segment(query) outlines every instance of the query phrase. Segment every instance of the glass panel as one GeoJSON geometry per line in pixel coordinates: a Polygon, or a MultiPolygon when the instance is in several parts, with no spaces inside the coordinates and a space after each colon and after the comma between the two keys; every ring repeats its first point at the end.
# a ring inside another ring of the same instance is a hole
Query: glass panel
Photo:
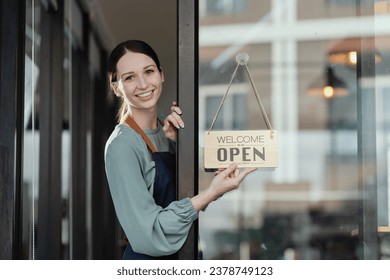
{"type": "MultiPolygon", "coordinates": [[[[74,0],[64,2],[64,93],[63,100],[64,104],[63,111],[63,116],[62,145],[62,156],[61,175],[62,179],[61,194],[61,198],[63,202],[62,225],[61,239],[62,259],[72,259],[71,229],[72,227],[71,204],[70,196],[71,178],[71,148],[70,125],[70,107],[72,84],[72,49],[76,44],[74,18],[81,13],[75,8],[74,0]]],[[[78,26],[81,30],[81,26],[78,26]]]]}
{"type": "Polygon", "coordinates": [[[24,116],[23,160],[23,171],[22,218],[23,222],[22,227],[22,259],[31,259],[35,258],[35,230],[37,222],[38,186],[39,178],[39,124],[38,120],[39,104],[39,97],[37,87],[39,74],[40,48],[40,1],[26,1],[26,16],[25,71],[25,93],[24,116]]]}
{"type": "MultiPolygon", "coordinates": [[[[41,39],[40,28],[41,12],[47,12],[41,5],[41,1],[26,1],[26,31],[25,56],[26,60],[25,69],[25,76],[24,133],[23,146],[24,152],[23,159],[23,200],[22,259],[35,259],[37,246],[36,237],[36,228],[38,219],[39,181],[39,157],[40,135],[39,118],[40,98],[38,80],[40,73],[40,53],[41,39]]],[[[71,87],[71,81],[70,77],[71,69],[71,61],[72,37],[69,31],[72,21],[69,20],[71,7],[74,1],[68,1],[65,7],[67,19],[65,24],[64,37],[65,50],[64,69],[64,81],[63,118],[61,154],[61,194],[63,206],[61,233],[61,259],[70,259],[70,249],[69,245],[70,239],[69,202],[69,172],[70,160],[69,113],[69,95],[71,87]]]]}
{"type": "MultiPolygon", "coordinates": [[[[206,106],[206,119],[207,117],[206,123],[206,127],[210,127],[211,125],[215,114],[214,114],[217,110],[220,102],[220,98],[213,96],[208,96],[210,97],[206,97],[205,108],[206,106]]],[[[224,127],[223,124],[223,118],[218,118],[220,119],[217,119],[214,125],[214,128],[217,129],[221,129],[224,127]]],[[[223,117],[224,113],[224,109],[222,108],[220,112],[220,113],[223,117]]]]}
{"type": "MultiPolygon", "coordinates": [[[[209,127],[229,83],[236,65],[235,56],[242,51],[250,55],[248,67],[272,125],[279,135],[279,166],[274,170],[260,169],[246,178],[239,189],[222,197],[201,213],[199,223],[200,246],[205,259],[366,259],[371,251],[371,259],[390,259],[389,234],[390,167],[390,116],[387,108],[390,101],[390,28],[390,1],[364,1],[365,5],[358,5],[359,1],[283,0],[264,1],[248,0],[239,14],[229,11],[213,0],[200,0],[199,31],[199,131],[200,155],[199,188],[207,184],[215,174],[203,169],[203,134],[209,127]],[[370,141],[374,141],[374,148],[370,149],[370,141]]],[[[222,130],[266,129],[248,77],[242,66],[240,71],[233,83],[214,128],[222,130]]]]}

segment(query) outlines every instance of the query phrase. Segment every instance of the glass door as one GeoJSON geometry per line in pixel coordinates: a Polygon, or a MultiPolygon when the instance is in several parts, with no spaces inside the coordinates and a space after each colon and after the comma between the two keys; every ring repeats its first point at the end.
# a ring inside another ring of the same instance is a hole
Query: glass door
{"type": "MultiPolygon", "coordinates": [[[[266,1],[246,0],[199,0],[199,189],[212,179],[213,173],[205,171],[203,157],[203,133],[208,129],[237,64],[235,58],[238,53],[249,54],[248,67],[272,125],[279,135],[279,166],[273,170],[261,168],[245,179],[238,190],[226,195],[211,205],[200,215],[199,224],[200,249],[206,259],[389,259],[389,155],[390,148],[389,113],[385,108],[389,101],[390,37],[390,3],[386,1],[354,1],[270,0],[266,1]]],[[[267,129],[262,117],[245,68],[239,69],[214,128],[218,130],[260,130],[267,129]]]]}

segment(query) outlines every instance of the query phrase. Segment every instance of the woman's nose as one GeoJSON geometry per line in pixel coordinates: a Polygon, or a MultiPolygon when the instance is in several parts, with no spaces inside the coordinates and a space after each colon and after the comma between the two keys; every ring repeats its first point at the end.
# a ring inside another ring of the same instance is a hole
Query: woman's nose
{"type": "Polygon", "coordinates": [[[147,77],[146,77],[142,75],[141,74],[138,78],[138,87],[141,88],[146,88],[148,84],[147,81],[147,77]]]}

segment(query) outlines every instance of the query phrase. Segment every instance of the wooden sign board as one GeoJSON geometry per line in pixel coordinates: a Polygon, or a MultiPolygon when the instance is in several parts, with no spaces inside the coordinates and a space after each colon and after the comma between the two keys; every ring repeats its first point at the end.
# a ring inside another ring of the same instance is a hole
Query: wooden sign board
{"type": "Polygon", "coordinates": [[[204,165],[205,169],[212,169],[225,168],[234,162],[238,163],[238,167],[274,168],[278,167],[278,138],[277,131],[265,130],[245,130],[243,131],[210,131],[204,133],[204,165]]]}

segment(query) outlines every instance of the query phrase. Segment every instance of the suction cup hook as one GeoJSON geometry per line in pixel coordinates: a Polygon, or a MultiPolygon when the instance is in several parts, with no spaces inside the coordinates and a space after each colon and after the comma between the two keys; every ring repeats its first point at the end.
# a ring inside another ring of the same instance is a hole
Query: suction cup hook
{"type": "Polygon", "coordinates": [[[241,65],[247,65],[247,64],[249,61],[249,55],[246,53],[238,53],[236,56],[236,62],[241,65]]]}

